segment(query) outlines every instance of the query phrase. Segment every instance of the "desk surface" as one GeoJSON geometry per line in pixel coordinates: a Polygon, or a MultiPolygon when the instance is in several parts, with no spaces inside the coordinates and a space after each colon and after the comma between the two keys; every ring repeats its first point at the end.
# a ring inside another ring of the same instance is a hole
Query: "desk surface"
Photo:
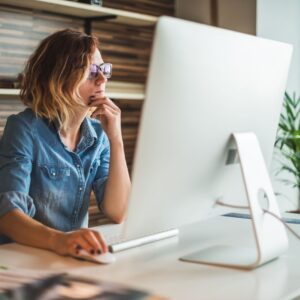
{"type": "MultiPolygon", "coordinates": [[[[117,262],[111,265],[100,265],[81,261],[68,257],[61,257],[51,252],[15,244],[8,244],[0,246],[0,265],[22,268],[56,270],[63,270],[73,274],[80,274],[88,277],[123,283],[136,288],[140,288],[173,299],[241,299],[245,300],[262,299],[293,299],[300,294],[300,261],[299,257],[300,249],[300,241],[289,235],[290,246],[288,251],[278,259],[252,271],[247,271],[202,265],[178,261],[179,257],[208,246],[216,244],[224,244],[254,246],[251,224],[249,220],[225,217],[219,217],[187,226],[180,230],[180,236],[122,252],[116,254],[117,262]]],[[[97,227],[97,229],[109,231],[112,225],[103,225],[107,227],[97,227]]],[[[300,234],[300,225],[291,225],[296,230],[300,234]]]]}

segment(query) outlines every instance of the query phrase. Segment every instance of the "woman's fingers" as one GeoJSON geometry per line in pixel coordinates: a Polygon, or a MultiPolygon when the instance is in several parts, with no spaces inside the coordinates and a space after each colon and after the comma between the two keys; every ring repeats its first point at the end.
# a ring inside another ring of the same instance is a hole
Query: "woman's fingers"
{"type": "Polygon", "coordinates": [[[81,229],[76,231],[67,233],[65,234],[64,243],[63,247],[65,247],[66,251],[60,251],[61,254],[78,255],[80,254],[80,250],[84,250],[92,255],[96,255],[98,254],[107,252],[108,248],[102,236],[96,231],[88,229],[81,229]]]}
{"type": "Polygon", "coordinates": [[[94,118],[98,115],[107,115],[107,117],[111,117],[116,116],[120,113],[111,107],[105,104],[104,104],[99,107],[100,108],[95,109],[91,116],[93,118],[94,118]]]}
{"type": "Polygon", "coordinates": [[[76,232],[71,232],[66,234],[65,243],[67,253],[64,254],[77,255],[78,255],[81,249],[82,250],[83,249],[89,252],[91,248],[88,242],[84,240],[79,231],[74,231],[76,232]]]}
{"type": "Polygon", "coordinates": [[[98,232],[94,230],[92,231],[94,234],[94,235],[100,244],[101,244],[103,252],[104,253],[108,251],[108,247],[101,233],[98,232]]]}
{"type": "Polygon", "coordinates": [[[96,107],[96,108],[91,115],[92,118],[96,118],[100,120],[102,126],[110,141],[118,141],[122,140],[121,123],[121,111],[110,99],[106,98],[100,98],[98,99],[92,100],[92,106],[96,107]]]}
{"type": "Polygon", "coordinates": [[[92,244],[85,238],[84,234],[81,233],[76,239],[76,241],[75,243],[79,246],[78,249],[79,250],[83,249],[90,253],[90,254],[94,254],[95,252],[95,250],[92,244]]]}
{"type": "Polygon", "coordinates": [[[83,238],[88,242],[90,246],[92,246],[89,251],[91,255],[92,254],[98,254],[103,253],[105,252],[105,248],[104,250],[103,247],[101,243],[93,231],[88,230],[83,234],[83,238]]]}
{"type": "Polygon", "coordinates": [[[100,106],[105,104],[106,105],[107,105],[113,109],[118,112],[120,111],[119,107],[110,99],[106,97],[102,98],[96,98],[92,100],[91,101],[89,105],[91,107],[95,107],[100,106]]]}
{"type": "Polygon", "coordinates": [[[80,246],[78,242],[74,241],[74,242],[70,244],[67,250],[68,254],[72,255],[76,255],[74,256],[78,255],[80,250],[82,250],[82,246],[81,245],[80,246]]]}

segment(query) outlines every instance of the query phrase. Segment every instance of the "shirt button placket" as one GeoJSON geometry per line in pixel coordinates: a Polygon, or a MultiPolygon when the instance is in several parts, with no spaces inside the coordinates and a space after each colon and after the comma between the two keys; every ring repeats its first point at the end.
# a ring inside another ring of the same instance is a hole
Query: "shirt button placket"
{"type": "MultiPolygon", "coordinates": [[[[75,166],[76,166],[79,177],[79,184],[80,182],[79,191],[78,198],[80,199],[82,196],[82,189],[83,191],[82,182],[82,175],[81,166],[78,162],[78,160],[75,164],[75,166]]],[[[74,224],[76,221],[78,212],[78,208],[75,208],[74,213],[74,224]]]]}
{"type": "MultiPolygon", "coordinates": [[[[77,163],[78,172],[80,175],[80,181],[82,185],[82,181],[81,174],[80,165],[78,164],[77,163]]],[[[80,193],[82,191],[83,189],[83,188],[81,185],[79,188],[80,193]]]]}

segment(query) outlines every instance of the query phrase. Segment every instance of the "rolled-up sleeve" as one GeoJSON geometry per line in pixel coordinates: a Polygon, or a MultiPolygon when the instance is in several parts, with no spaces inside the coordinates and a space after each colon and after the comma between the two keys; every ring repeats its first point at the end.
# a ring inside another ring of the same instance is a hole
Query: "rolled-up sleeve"
{"type": "Polygon", "coordinates": [[[101,210],[101,205],[103,201],[104,193],[109,171],[110,153],[110,148],[109,141],[106,135],[107,134],[104,134],[102,142],[103,146],[100,155],[99,165],[97,171],[93,184],[93,190],[95,194],[98,206],[101,210]]]}
{"type": "Polygon", "coordinates": [[[29,195],[29,191],[31,179],[33,152],[33,131],[27,123],[20,120],[18,116],[9,117],[2,137],[0,141],[0,217],[14,209],[18,209],[30,216],[35,215],[35,207],[32,199],[29,195]]]}

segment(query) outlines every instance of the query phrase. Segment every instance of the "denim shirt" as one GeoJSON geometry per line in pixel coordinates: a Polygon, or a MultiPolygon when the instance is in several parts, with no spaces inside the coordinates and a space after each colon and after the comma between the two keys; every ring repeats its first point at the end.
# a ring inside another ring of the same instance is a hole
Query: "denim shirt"
{"type": "Polygon", "coordinates": [[[89,118],[85,118],[81,126],[81,138],[75,152],[69,150],[62,142],[56,125],[44,119],[37,118],[31,109],[27,109],[20,113],[9,117],[0,143],[0,217],[14,209],[18,209],[43,224],[62,231],[70,231],[83,227],[87,227],[89,202],[91,190],[95,192],[99,208],[103,199],[104,190],[109,170],[110,149],[108,139],[99,122],[89,118]]]}

